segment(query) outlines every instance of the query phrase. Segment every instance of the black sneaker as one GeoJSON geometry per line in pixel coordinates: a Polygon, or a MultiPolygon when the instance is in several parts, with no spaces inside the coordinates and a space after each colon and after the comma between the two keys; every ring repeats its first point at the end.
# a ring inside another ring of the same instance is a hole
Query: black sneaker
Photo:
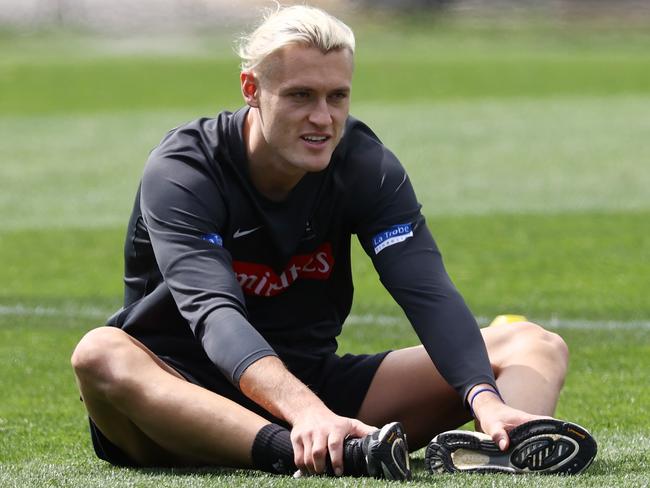
{"type": "Polygon", "coordinates": [[[344,444],[344,452],[345,474],[351,476],[371,476],[375,478],[404,481],[411,479],[411,474],[407,441],[402,426],[399,422],[393,422],[385,425],[380,429],[362,438],[351,438],[346,440],[344,444]]]}
{"type": "Polygon", "coordinates": [[[500,472],[513,473],[577,474],[585,470],[592,462],[597,452],[597,443],[587,430],[575,424],[555,419],[541,419],[522,424],[510,431],[510,447],[506,452],[502,452],[489,436],[482,433],[466,431],[451,431],[439,434],[431,441],[426,450],[425,463],[428,470],[433,473],[450,473],[459,472],[492,473],[500,472]]]}

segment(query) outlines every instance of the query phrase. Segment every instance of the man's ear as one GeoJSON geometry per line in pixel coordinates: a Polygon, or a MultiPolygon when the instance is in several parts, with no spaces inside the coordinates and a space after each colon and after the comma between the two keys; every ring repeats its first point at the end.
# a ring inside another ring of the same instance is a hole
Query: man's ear
{"type": "Polygon", "coordinates": [[[259,90],[258,81],[253,73],[249,71],[245,71],[240,74],[241,91],[245,101],[249,106],[254,107],[259,107],[259,102],[258,98],[259,90]]]}

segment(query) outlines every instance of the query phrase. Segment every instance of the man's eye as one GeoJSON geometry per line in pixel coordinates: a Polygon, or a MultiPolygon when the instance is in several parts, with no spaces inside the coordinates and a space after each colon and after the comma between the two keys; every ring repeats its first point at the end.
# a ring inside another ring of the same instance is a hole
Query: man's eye
{"type": "Polygon", "coordinates": [[[343,100],[344,100],[347,98],[348,94],[344,92],[338,92],[340,93],[335,93],[331,95],[331,98],[338,101],[343,100]]]}
{"type": "Polygon", "coordinates": [[[294,92],[290,95],[295,98],[300,99],[308,98],[309,97],[309,93],[304,91],[299,91],[301,92],[294,92]]]}

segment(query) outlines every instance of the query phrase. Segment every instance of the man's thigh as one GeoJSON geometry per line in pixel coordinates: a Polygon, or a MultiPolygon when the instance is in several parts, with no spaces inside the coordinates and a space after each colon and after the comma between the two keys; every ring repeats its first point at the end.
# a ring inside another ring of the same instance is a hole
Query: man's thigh
{"type": "Polygon", "coordinates": [[[453,388],[445,381],[433,364],[423,345],[389,352],[378,368],[359,411],[358,419],[371,425],[379,426],[392,421],[400,421],[404,426],[408,436],[409,448],[413,451],[424,446],[437,433],[458,427],[471,419],[460,398],[453,388]]]}

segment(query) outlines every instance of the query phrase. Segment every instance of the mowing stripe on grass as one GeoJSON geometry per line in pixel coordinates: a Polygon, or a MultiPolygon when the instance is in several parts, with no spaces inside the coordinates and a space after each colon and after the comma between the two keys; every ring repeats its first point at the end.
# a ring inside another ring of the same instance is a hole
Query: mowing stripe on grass
{"type": "MultiPolygon", "coordinates": [[[[650,330],[650,321],[600,321],[580,319],[566,319],[555,317],[539,320],[539,323],[550,329],[578,329],[601,330],[611,330],[622,329],[635,330],[639,329],[646,330],[650,330]]],[[[345,325],[370,325],[389,326],[399,324],[405,322],[406,318],[388,315],[376,314],[353,315],[348,317],[345,325]]],[[[476,320],[481,327],[486,326],[492,321],[494,317],[487,317],[477,316],[476,320]]]]}
{"type": "MultiPolygon", "coordinates": [[[[59,307],[41,306],[28,306],[21,304],[14,305],[0,305],[0,316],[46,316],[72,318],[81,318],[104,319],[116,311],[86,305],[78,307],[70,306],[59,307]]],[[[565,319],[556,317],[539,321],[545,326],[552,329],[583,329],[600,330],[635,329],[650,330],[650,321],[600,321],[577,319],[565,319]]],[[[393,326],[406,322],[406,318],[397,316],[382,314],[351,314],[344,324],[349,325],[364,325],[393,326]]],[[[480,326],[486,326],[491,322],[492,317],[477,316],[476,319],[480,326]]]]}
{"type": "Polygon", "coordinates": [[[114,312],[96,307],[88,306],[75,307],[69,306],[58,308],[46,306],[27,306],[20,304],[14,305],[0,305],[0,316],[45,316],[75,318],[106,318],[114,312]]]}
{"type": "MultiPolygon", "coordinates": [[[[563,97],[541,100],[531,98],[402,103],[355,103],[352,113],[369,124],[405,165],[427,216],[491,215],[499,213],[560,213],[570,211],[620,211],[650,209],[650,167],[642,155],[650,153],[650,117],[650,95],[616,97],[563,97]]],[[[0,179],[4,185],[0,197],[3,230],[54,228],[94,228],[125,225],[147,154],[169,129],[185,121],[218,110],[219,105],[208,105],[200,110],[149,110],[92,114],[0,116],[0,179]]]]}

